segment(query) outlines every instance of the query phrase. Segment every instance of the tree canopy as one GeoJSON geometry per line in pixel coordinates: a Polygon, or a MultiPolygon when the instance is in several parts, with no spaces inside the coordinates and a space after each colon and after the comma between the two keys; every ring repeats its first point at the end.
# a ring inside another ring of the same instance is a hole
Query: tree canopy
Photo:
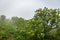
{"type": "Polygon", "coordinates": [[[0,18],[0,40],[60,40],[60,10],[58,9],[50,9],[45,7],[43,8],[44,9],[40,8],[35,11],[35,15],[33,16],[34,17],[28,20],[25,19],[20,17],[21,18],[17,17],[12,17],[11,19],[7,19],[5,15],[1,15],[0,18]]]}

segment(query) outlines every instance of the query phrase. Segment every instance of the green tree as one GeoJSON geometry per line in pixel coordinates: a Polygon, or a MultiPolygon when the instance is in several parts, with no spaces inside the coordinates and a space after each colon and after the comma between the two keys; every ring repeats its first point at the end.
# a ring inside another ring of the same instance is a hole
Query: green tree
{"type": "MultiPolygon", "coordinates": [[[[54,36],[52,36],[51,35],[49,36],[50,33],[51,33],[51,31],[53,31],[53,30],[55,31],[58,27],[57,25],[58,23],[57,22],[58,22],[58,19],[60,19],[59,15],[60,13],[59,14],[57,9],[48,9],[48,8],[44,7],[44,9],[41,9],[42,8],[38,9],[35,11],[36,13],[33,18],[30,20],[30,22],[29,22],[29,27],[28,27],[28,30],[30,29],[30,30],[33,30],[34,32],[33,40],[54,40],[55,38],[54,36]],[[38,35],[38,34],[40,34],[38,35]],[[40,36],[39,36],[40,35],[40,36]],[[50,37],[51,36],[51,37],[50,37]]],[[[54,33],[52,32],[52,33],[54,33]]],[[[54,35],[54,34],[53,34],[54,35]]]]}

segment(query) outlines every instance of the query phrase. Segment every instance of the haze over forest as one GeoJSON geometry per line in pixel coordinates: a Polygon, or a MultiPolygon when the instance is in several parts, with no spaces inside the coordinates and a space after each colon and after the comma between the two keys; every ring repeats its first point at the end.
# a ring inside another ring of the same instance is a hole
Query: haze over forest
{"type": "Polygon", "coordinates": [[[0,0],[0,40],[60,40],[60,0],[0,0]]]}

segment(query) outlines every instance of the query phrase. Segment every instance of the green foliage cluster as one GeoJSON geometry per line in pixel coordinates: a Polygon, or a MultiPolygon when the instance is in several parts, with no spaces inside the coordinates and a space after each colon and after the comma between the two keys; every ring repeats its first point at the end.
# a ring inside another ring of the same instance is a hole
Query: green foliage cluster
{"type": "Polygon", "coordinates": [[[27,20],[23,18],[13,17],[11,19],[7,19],[6,16],[2,15],[0,17],[0,40],[60,40],[60,10],[58,9],[49,9],[45,7],[42,9],[41,8],[36,10],[35,13],[36,13],[32,19],[27,20]]]}

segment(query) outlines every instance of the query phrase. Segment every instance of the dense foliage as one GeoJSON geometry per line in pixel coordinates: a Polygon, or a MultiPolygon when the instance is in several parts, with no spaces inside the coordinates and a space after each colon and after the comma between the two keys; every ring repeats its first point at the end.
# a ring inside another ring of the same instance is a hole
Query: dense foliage
{"type": "Polygon", "coordinates": [[[60,40],[60,10],[58,9],[49,9],[45,7],[42,9],[41,8],[36,10],[35,13],[34,17],[32,19],[26,20],[23,18],[15,17],[10,18],[12,19],[7,19],[6,16],[2,15],[0,17],[0,40],[60,40]]]}

